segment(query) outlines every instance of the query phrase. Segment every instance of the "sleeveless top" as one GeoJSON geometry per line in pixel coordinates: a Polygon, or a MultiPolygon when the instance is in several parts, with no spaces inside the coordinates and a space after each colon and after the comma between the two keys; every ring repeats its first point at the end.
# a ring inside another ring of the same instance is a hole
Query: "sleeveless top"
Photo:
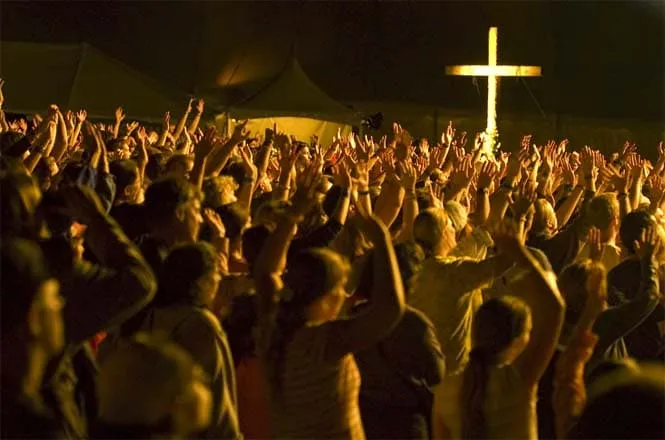
{"type": "Polygon", "coordinates": [[[306,327],[298,331],[288,346],[283,370],[281,395],[277,398],[273,395],[271,408],[273,433],[274,438],[365,439],[358,403],[360,376],[353,355],[349,353],[340,357],[327,356],[327,346],[334,342],[330,339],[328,331],[330,327],[324,324],[320,326],[306,327]]]}

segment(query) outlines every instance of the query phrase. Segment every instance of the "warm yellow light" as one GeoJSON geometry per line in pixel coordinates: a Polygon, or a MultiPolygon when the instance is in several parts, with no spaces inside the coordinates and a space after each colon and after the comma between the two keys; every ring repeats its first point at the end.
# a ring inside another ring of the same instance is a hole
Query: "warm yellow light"
{"type": "Polygon", "coordinates": [[[446,74],[458,76],[501,76],[528,77],[541,76],[541,67],[537,66],[500,65],[495,66],[487,65],[460,65],[458,66],[450,66],[446,67],[446,74]]]}

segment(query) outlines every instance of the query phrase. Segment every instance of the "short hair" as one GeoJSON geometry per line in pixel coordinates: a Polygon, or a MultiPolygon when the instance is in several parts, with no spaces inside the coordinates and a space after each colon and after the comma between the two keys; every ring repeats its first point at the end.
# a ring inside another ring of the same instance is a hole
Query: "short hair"
{"type": "Polygon", "coordinates": [[[199,242],[180,245],[173,248],[166,258],[160,271],[159,288],[155,298],[155,305],[164,307],[178,303],[187,298],[196,300],[198,298],[197,281],[214,271],[219,263],[219,256],[214,247],[208,243],[199,241],[199,242]]]}
{"type": "Polygon", "coordinates": [[[557,218],[551,203],[545,199],[538,199],[534,204],[534,214],[531,232],[533,234],[541,234],[551,228],[556,228],[557,224],[557,218]]]}
{"type": "MultiPolygon", "coordinates": [[[[410,287],[414,276],[420,269],[422,264],[425,259],[425,254],[422,248],[418,244],[409,241],[397,244],[394,247],[398,268],[400,273],[404,292],[407,300],[411,291],[410,287]]],[[[356,291],[362,297],[366,299],[370,299],[374,280],[374,265],[372,260],[374,255],[375,250],[371,249],[365,255],[364,264],[358,285],[356,291]]]]}
{"type": "Polygon", "coordinates": [[[614,220],[619,218],[620,214],[619,203],[614,193],[603,193],[592,198],[587,207],[586,216],[589,224],[601,230],[605,230],[611,225],[614,220]]]}
{"type": "Polygon", "coordinates": [[[171,167],[175,164],[179,162],[184,164],[191,160],[192,159],[188,156],[180,153],[175,153],[177,154],[172,155],[166,162],[164,167],[167,172],[171,170],[171,167]]]}
{"type": "MultiPolygon", "coordinates": [[[[99,417],[103,422],[129,426],[152,426],[156,429],[169,429],[159,423],[176,399],[186,392],[193,381],[199,377],[203,381],[204,375],[189,353],[164,337],[139,333],[130,340],[122,340],[116,349],[101,363],[99,377],[99,417]]],[[[153,434],[168,434],[160,431],[153,434]]]]}
{"type": "Polygon", "coordinates": [[[413,232],[415,242],[419,244],[424,250],[426,255],[431,255],[436,253],[441,244],[441,240],[448,218],[447,212],[441,208],[428,208],[417,215],[414,221],[413,232]]]}
{"type": "Polygon", "coordinates": [[[566,267],[560,274],[558,282],[561,292],[566,304],[565,320],[567,324],[574,325],[578,322],[585,309],[588,297],[588,293],[586,289],[586,284],[589,274],[594,270],[600,270],[603,274],[605,279],[606,273],[604,266],[600,263],[589,260],[574,263],[566,267]]]}
{"type": "Polygon", "coordinates": [[[620,227],[619,234],[623,247],[627,249],[630,253],[635,253],[634,242],[639,240],[643,232],[656,224],[652,216],[646,210],[637,210],[626,215],[623,219],[620,227]]]}
{"type": "Polygon", "coordinates": [[[235,161],[228,164],[223,171],[223,175],[227,175],[233,178],[238,185],[240,185],[246,177],[246,172],[242,163],[238,161],[235,161]]]}
{"type": "Polygon", "coordinates": [[[109,169],[111,174],[115,177],[116,183],[116,194],[122,194],[126,188],[136,183],[139,178],[139,172],[138,165],[132,160],[116,160],[111,163],[109,169]]]}
{"type": "Polygon", "coordinates": [[[173,217],[179,207],[191,201],[200,197],[199,191],[188,181],[180,177],[173,176],[169,176],[164,178],[157,180],[148,187],[145,194],[144,207],[148,218],[155,220],[173,217]]]}
{"type": "Polygon", "coordinates": [[[23,325],[39,287],[48,277],[47,263],[41,250],[35,242],[20,238],[6,238],[0,244],[0,274],[0,289],[2,293],[1,322],[1,330],[4,335],[8,335],[23,325]]]}
{"type": "Polygon", "coordinates": [[[568,438],[641,439],[662,438],[665,427],[663,412],[665,405],[665,369],[660,365],[648,365],[640,367],[639,371],[623,368],[598,379],[590,389],[588,401],[571,433],[569,433],[568,438]]]}
{"type": "Polygon", "coordinates": [[[239,186],[231,176],[222,175],[213,177],[204,180],[202,189],[204,198],[203,205],[213,209],[232,203],[236,201],[235,192],[239,186]]]}

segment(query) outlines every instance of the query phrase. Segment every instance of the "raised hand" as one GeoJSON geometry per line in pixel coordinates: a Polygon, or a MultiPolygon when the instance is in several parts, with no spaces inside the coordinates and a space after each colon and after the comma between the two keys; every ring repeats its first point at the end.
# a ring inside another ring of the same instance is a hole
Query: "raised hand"
{"type": "Polygon", "coordinates": [[[531,207],[537,200],[537,195],[533,186],[526,184],[522,187],[518,196],[512,206],[513,215],[515,219],[520,219],[525,217],[531,207]]]}
{"type": "Polygon", "coordinates": [[[204,101],[203,99],[199,99],[196,103],[196,111],[198,114],[202,114],[204,110],[204,101]]]}
{"type": "Polygon", "coordinates": [[[508,257],[514,261],[518,261],[521,260],[520,255],[523,251],[524,245],[516,227],[512,222],[506,221],[498,224],[490,232],[498,252],[508,257]]]}
{"type": "Polygon", "coordinates": [[[450,181],[451,186],[458,190],[462,190],[470,185],[474,175],[475,171],[472,163],[470,158],[465,158],[452,174],[450,181]]]}
{"type": "Polygon", "coordinates": [[[409,161],[404,161],[399,164],[398,167],[400,175],[397,179],[400,184],[406,191],[411,193],[415,193],[415,186],[418,174],[416,169],[413,164],[409,161]]]}
{"type": "Polygon", "coordinates": [[[485,137],[484,133],[476,133],[476,134],[474,138],[474,151],[476,151],[481,149],[484,143],[485,139],[485,137]]]}
{"type": "Polygon", "coordinates": [[[378,243],[390,236],[387,228],[377,216],[370,214],[366,211],[361,203],[355,203],[357,215],[355,219],[355,223],[365,238],[374,243],[378,243]]]}
{"type": "Polygon", "coordinates": [[[249,146],[245,146],[239,149],[239,150],[242,161],[242,165],[245,172],[248,178],[252,179],[252,181],[256,181],[258,177],[258,168],[254,165],[251,150],[249,146]]]}
{"type": "Polygon", "coordinates": [[[449,121],[449,123],[447,127],[445,132],[442,134],[441,141],[444,144],[449,146],[450,147],[453,141],[456,131],[453,126],[452,121],[449,121]]]}
{"type": "Polygon", "coordinates": [[[248,130],[245,129],[249,120],[245,120],[236,125],[232,134],[231,139],[237,143],[239,143],[248,138],[250,134],[248,130]]]}
{"type": "Polygon", "coordinates": [[[532,135],[530,134],[523,136],[520,144],[521,150],[524,150],[529,148],[531,144],[532,135]]]}
{"type": "Polygon", "coordinates": [[[76,118],[79,123],[83,123],[87,118],[87,111],[84,109],[80,109],[76,114],[76,118]]]}
{"type": "Polygon", "coordinates": [[[653,226],[642,232],[641,238],[633,243],[636,255],[641,259],[648,258],[653,258],[658,255],[662,245],[662,239],[658,232],[657,227],[653,226]]]}
{"type": "Polygon", "coordinates": [[[118,123],[122,122],[125,118],[126,116],[122,107],[117,107],[114,114],[116,123],[118,123]]]}
{"type": "Polygon", "coordinates": [[[665,178],[661,176],[656,175],[652,175],[650,178],[650,187],[651,189],[649,197],[656,206],[660,206],[662,202],[665,198],[665,178]]]}
{"type": "MultiPolygon", "coordinates": [[[[467,142],[467,132],[465,131],[461,133],[459,142],[459,146],[463,149],[465,149],[467,142]]],[[[453,142],[454,144],[454,141],[453,142]]]]}
{"type": "Polygon", "coordinates": [[[138,121],[134,121],[126,124],[126,128],[127,136],[131,136],[132,133],[137,129],[139,125],[138,121]]]}
{"type": "Polygon", "coordinates": [[[491,185],[498,170],[497,166],[494,162],[486,161],[481,168],[479,175],[478,173],[477,188],[480,189],[489,189],[491,185]]]}
{"type": "Polygon", "coordinates": [[[4,100],[3,87],[5,83],[5,80],[1,78],[0,79],[0,107],[1,109],[4,102],[4,100]]]}
{"type": "Polygon", "coordinates": [[[591,227],[588,232],[586,239],[586,243],[589,248],[589,258],[594,261],[599,262],[601,261],[603,252],[603,245],[601,241],[601,234],[599,228],[591,227]]]}
{"type": "Polygon", "coordinates": [[[316,196],[317,188],[321,182],[322,177],[321,170],[316,167],[317,166],[309,165],[299,177],[298,187],[292,201],[291,214],[301,217],[308,213],[316,201],[316,196]]]}
{"type": "Polygon", "coordinates": [[[344,161],[340,161],[333,169],[333,178],[334,184],[342,188],[350,188],[352,184],[352,179],[348,169],[344,161]]]}
{"type": "Polygon", "coordinates": [[[165,112],[165,113],[163,121],[162,126],[163,131],[168,132],[170,129],[170,113],[169,111],[165,112]]]}
{"type": "Polygon", "coordinates": [[[201,141],[196,145],[195,150],[195,157],[199,159],[207,158],[212,152],[215,148],[217,144],[216,135],[216,131],[214,127],[207,128],[201,141]]]}

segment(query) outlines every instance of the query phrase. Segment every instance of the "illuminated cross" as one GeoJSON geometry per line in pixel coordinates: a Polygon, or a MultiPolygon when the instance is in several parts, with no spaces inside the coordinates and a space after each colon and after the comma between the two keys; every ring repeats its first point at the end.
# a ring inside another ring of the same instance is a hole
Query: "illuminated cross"
{"type": "Polygon", "coordinates": [[[486,138],[484,148],[489,157],[493,157],[493,153],[497,142],[498,134],[496,119],[497,117],[497,89],[499,77],[524,77],[541,76],[541,66],[533,66],[497,65],[497,56],[498,34],[497,27],[490,27],[489,31],[488,46],[488,65],[468,65],[448,66],[445,74],[459,76],[484,76],[488,78],[487,106],[487,125],[485,134],[486,138]]]}

